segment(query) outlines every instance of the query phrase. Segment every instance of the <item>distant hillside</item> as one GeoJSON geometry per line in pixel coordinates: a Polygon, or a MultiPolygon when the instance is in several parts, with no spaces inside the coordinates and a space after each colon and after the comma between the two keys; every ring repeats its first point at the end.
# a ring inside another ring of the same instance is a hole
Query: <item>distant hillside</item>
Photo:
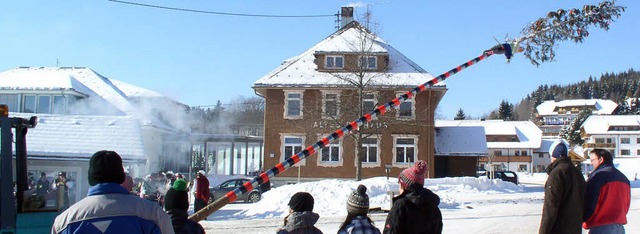
{"type": "MultiPolygon", "coordinates": [[[[569,99],[609,99],[619,104],[631,97],[640,98],[640,72],[632,69],[627,71],[615,74],[605,73],[598,78],[590,77],[585,81],[567,85],[541,85],[534,91],[529,94],[517,104],[513,106],[514,112],[513,120],[529,120],[535,112],[535,107],[546,100],[554,100],[559,101],[569,99]]],[[[498,117],[498,110],[494,110],[488,115],[489,119],[498,117]]]]}

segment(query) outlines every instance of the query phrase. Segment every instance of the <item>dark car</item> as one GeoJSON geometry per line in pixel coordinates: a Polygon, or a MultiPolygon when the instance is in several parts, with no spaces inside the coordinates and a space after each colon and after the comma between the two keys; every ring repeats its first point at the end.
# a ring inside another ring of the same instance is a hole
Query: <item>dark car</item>
{"type": "MultiPolygon", "coordinates": [[[[220,185],[210,188],[211,195],[212,201],[224,196],[227,193],[239,187],[243,186],[244,182],[245,183],[251,180],[250,179],[244,178],[238,178],[234,179],[230,179],[221,183],[220,185]]],[[[240,200],[253,203],[258,202],[261,198],[262,191],[263,193],[270,189],[270,183],[266,183],[257,188],[255,188],[239,197],[236,199],[240,201],[240,200]]]]}
{"type": "Polygon", "coordinates": [[[485,177],[491,178],[491,174],[489,173],[493,173],[494,177],[494,179],[502,179],[500,180],[511,182],[515,184],[518,184],[518,178],[516,173],[512,171],[494,171],[492,172],[486,171],[483,172],[478,174],[478,177],[483,176],[487,176],[485,177]]]}

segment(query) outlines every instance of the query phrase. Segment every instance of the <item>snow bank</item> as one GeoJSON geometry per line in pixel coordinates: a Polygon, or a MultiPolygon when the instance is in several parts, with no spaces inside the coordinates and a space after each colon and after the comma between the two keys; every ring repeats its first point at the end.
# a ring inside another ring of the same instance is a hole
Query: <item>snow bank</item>
{"type": "MultiPolygon", "coordinates": [[[[394,191],[397,196],[399,185],[395,177],[387,181],[386,177],[376,177],[357,182],[350,180],[340,180],[336,179],[286,185],[271,189],[269,192],[264,193],[261,201],[257,203],[248,205],[243,209],[229,215],[229,218],[240,219],[273,218],[286,216],[288,212],[288,201],[293,194],[302,191],[310,193],[315,199],[314,211],[322,216],[346,216],[346,201],[349,195],[360,184],[367,186],[367,193],[370,198],[370,207],[380,207],[387,210],[392,202],[388,191],[394,191]]],[[[490,180],[486,178],[462,177],[458,178],[425,179],[425,186],[441,197],[440,209],[457,209],[463,205],[455,199],[461,194],[471,197],[481,195],[512,193],[518,193],[524,191],[522,186],[499,180],[490,180]]]]}

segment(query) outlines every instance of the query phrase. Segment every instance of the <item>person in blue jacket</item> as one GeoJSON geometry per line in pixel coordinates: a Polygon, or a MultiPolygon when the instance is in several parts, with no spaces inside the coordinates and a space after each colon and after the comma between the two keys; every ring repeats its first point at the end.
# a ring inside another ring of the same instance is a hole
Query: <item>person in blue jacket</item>
{"type": "Polygon", "coordinates": [[[95,153],[91,158],[88,173],[88,181],[91,186],[86,197],[73,205],[56,217],[51,233],[106,233],[115,233],[119,234],[126,233],[173,234],[174,230],[169,217],[158,204],[140,198],[132,194],[120,185],[126,179],[121,158],[116,152],[103,150],[95,153]]]}
{"type": "Polygon", "coordinates": [[[588,229],[590,234],[603,233],[625,233],[624,226],[627,222],[626,216],[630,207],[630,195],[631,197],[630,183],[627,177],[613,166],[613,157],[609,151],[602,149],[595,149],[590,152],[590,160],[595,169],[589,176],[586,185],[584,204],[583,224],[583,228],[588,229]]]}

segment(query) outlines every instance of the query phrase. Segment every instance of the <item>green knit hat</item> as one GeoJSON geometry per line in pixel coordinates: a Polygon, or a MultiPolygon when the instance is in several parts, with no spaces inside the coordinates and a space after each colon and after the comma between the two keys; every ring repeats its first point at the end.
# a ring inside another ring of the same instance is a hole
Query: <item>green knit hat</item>
{"type": "Polygon", "coordinates": [[[173,188],[176,190],[181,191],[187,191],[187,182],[185,180],[181,179],[176,179],[173,184],[173,188]]]}

